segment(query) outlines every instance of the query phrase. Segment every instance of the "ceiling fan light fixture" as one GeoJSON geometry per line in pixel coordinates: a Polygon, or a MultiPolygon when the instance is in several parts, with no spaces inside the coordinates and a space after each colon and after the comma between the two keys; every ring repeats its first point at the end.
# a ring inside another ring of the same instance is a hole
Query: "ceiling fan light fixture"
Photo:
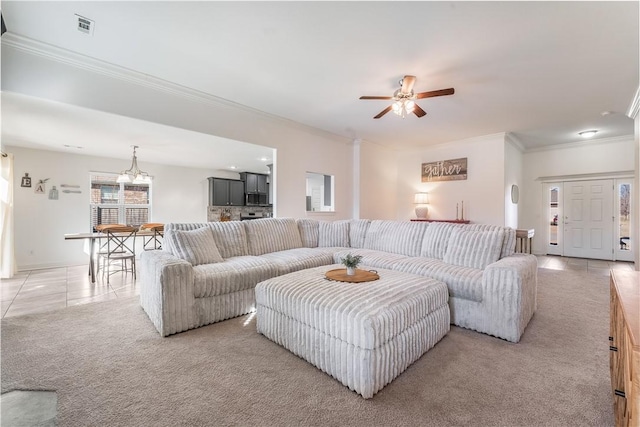
{"type": "Polygon", "coordinates": [[[580,132],[579,131],[579,135],[584,138],[590,138],[596,135],[598,131],[596,130],[588,130],[580,132]]]}
{"type": "Polygon", "coordinates": [[[405,109],[409,112],[409,113],[413,111],[415,107],[415,103],[413,100],[409,99],[404,102],[405,109]]]}

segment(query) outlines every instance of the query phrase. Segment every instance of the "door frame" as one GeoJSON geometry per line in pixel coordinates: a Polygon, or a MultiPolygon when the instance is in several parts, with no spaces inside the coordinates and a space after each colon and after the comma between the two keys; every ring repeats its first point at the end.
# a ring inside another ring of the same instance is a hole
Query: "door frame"
{"type": "Polygon", "coordinates": [[[545,225],[544,230],[546,254],[551,255],[563,255],[563,238],[564,236],[562,232],[564,223],[563,220],[564,216],[562,199],[564,196],[563,182],[553,182],[543,183],[543,216],[545,219],[545,225]],[[555,187],[558,187],[558,213],[557,234],[557,245],[551,245],[550,232],[550,227],[551,189],[555,187]]]}
{"type": "MultiPolygon", "coordinates": [[[[608,173],[557,176],[539,177],[536,180],[541,182],[543,191],[541,216],[545,224],[544,231],[545,253],[551,255],[557,255],[564,256],[564,222],[561,227],[560,218],[563,218],[563,203],[559,203],[564,197],[564,182],[602,180],[613,179],[615,188],[613,200],[614,206],[614,229],[611,238],[614,245],[614,250],[612,256],[612,261],[633,261],[635,252],[637,250],[637,242],[633,242],[629,257],[619,257],[618,252],[615,248],[619,220],[619,196],[617,188],[618,182],[627,182],[631,184],[631,195],[634,195],[634,171],[622,171],[618,173],[614,172],[608,173]],[[550,251],[548,227],[546,226],[550,203],[549,189],[553,186],[559,186],[561,193],[558,198],[559,200],[558,244],[555,250],[550,251]]],[[[633,199],[631,202],[630,223],[632,228],[637,214],[633,209],[634,205],[633,199]]],[[[634,232],[633,228],[629,231],[632,237],[634,232]]]]}
{"type": "Polygon", "coordinates": [[[634,262],[634,254],[638,243],[633,240],[634,232],[634,221],[635,213],[633,208],[635,203],[634,198],[634,178],[619,178],[614,180],[614,256],[614,260],[627,261],[634,262]],[[623,236],[618,236],[620,228],[620,197],[619,184],[630,184],[630,196],[629,235],[631,239],[631,250],[627,251],[622,251],[620,248],[620,242],[616,239],[623,236]]]}

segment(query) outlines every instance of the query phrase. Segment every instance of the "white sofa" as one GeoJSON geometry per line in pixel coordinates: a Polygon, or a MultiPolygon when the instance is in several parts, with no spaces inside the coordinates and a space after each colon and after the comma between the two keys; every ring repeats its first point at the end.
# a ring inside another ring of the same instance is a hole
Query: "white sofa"
{"type": "Polygon", "coordinates": [[[149,251],[142,253],[140,261],[140,297],[141,305],[161,335],[166,336],[248,313],[254,310],[254,287],[261,281],[298,270],[337,263],[348,253],[362,255],[362,265],[371,268],[382,268],[431,277],[447,283],[452,324],[515,342],[519,341],[536,308],[537,262],[535,256],[515,253],[515,229],[488,225],[390,221],[380,220],[351,220],[328,222],[309,219],[269,218],[242,222],[216,222],[166,225],[162,251],[149,251]]]}

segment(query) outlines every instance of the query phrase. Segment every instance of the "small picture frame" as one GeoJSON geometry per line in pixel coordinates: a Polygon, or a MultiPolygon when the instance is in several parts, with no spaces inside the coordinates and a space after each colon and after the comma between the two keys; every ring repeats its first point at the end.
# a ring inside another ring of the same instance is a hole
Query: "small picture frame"
{"type": "Polygon", "coordinates": [[[32,186],[31,182],[31,178],[28,173],[25,173],[25,175],[21,180],[21,187],[26,187],[30,188],[32,186]]]}

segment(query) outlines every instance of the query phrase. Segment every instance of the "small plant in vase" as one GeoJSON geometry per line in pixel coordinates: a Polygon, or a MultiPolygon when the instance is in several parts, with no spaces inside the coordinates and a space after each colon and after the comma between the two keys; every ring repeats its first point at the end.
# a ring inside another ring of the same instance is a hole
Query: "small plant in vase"
{"type": "Polygon", "coordinates": [[[347,271],[347,275],[355,275],[355,271],[359,263],[361,262],[362,256],[358,255],[355,255],[347,254],[347,256],[341,259],[341,263],[345,266],[347,271]]]}

